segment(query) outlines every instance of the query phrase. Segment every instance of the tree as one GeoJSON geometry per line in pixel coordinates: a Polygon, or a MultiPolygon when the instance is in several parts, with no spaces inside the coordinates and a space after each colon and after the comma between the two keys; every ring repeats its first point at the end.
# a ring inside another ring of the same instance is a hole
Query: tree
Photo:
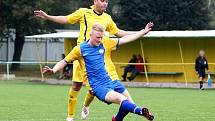
{"type": "Polygon", "coordinates": [[[208,0],[208,6],[209,12],[209,16],[211,19],[210,25],[212,28],[213,30],[215,27],[215,0],[208,0]]]}
{"type": "MultiPolygon", "coordinates": [[[[64,28],[65,26],[60,25],[52,23],[53,22],[44,21],[36,19],[33,15],[33,11],[39,9],[45,10],[45,11],[49,13],[53,13],[56,15],[64,15],[68,14],[78,7],[78,3],[74,0],[69,1],[65,0],[38,0],[34,1],[22,0],[1,0],[0,3],[0,38],[6,37],[5,36],[5,30],[7,30],[13,27],[16,31],[15,35],[16,35],[14,43],[14,48],[13,61],[20,61],[22,51],[24,43],[24,36],[29,35],[43,33],[47,33],[52,31],[56,28],[64,28]]],[[[12,64],[11,70],[18,70],[19,68],[19,64],[12,64]]]]}
{"type": "Polygon", "coordinates": [[[130,0],[121,0],[117,3],[119,4],[121,9],[120,8],[121,13],[119,18],[117,19],[118,25],[124,29],[128,29],[135,30],[140,29],[149,21],[153,21],[155,24],[155,30],[193,30],[206,29],[210,29],[209,23],[210,21],[208,9],[208,1],[206,0],[152,0],[154,1],[148,0],[136,0],[131,2],[130,0]]]}

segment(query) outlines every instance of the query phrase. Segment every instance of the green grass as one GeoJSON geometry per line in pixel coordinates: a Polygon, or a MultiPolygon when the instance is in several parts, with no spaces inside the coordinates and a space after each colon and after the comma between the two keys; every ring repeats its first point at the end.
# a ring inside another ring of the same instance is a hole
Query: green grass
{"type": "MultiPolygon", "coordinates": [[[[14,80],[12,81],[0,81],[0,121],[65,121],[67,114],[67,94],[70,86],[54,85],[40,84],[32,83],[25,81],[14,80]]],[[[155,121],[215,121],[215,92],[212,90],[208,90],[202,91],[191,89],[171,89],[149,88],[128,88],[128,89],[136,103],[141,106],[145,105],[151,109],[155,116],[155,121]]],[[[116,113],[119,106],[113,104],[109,106],[101,102],[96,99],[92,104],[90,108],[90,116],[88,121],[111,121],[112,115],[116,113]]],[[[80,114],[85,93],[87,92],[86,88],[82,88],[78,98],[77,109],[76,121],[80,121],[80,114]]],[[[126,117],[125,121],[146,121],[141,116],[130,114],[126,117]]]]}

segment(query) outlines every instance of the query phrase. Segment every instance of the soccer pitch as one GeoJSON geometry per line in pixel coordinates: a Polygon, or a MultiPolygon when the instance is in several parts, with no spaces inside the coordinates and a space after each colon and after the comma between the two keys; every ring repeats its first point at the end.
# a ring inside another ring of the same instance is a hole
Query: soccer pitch
{"type": "MultiPolygon", "coordinates": [[[[57,85],[52,85],[35,83],[31,83],[26,81],[13,80],[11,81],[0,81],[0,121],[65,121],[67,114],[67,97],[69,86],[57,85]]],[[[214,90],[208,90],[200,91],[196,89],[176,89],[144,88],[128,88],[128,89],[136,103],[140,106],[144,105],[150,108],[155,116],[155,121],[215,121],[215,96],[214,90]]],[[[110,105],[109,106],[95,99],[91,105],[90,110],[90,116],[88,121],[111,121],[111,117],[117,112],[119,106],[114,104],[110,105]]],[[[78,99],[76,115],[76,121],[81,121],[80,115],[83,102],[86,91],[88,90],[84,87],[79,94],[78,99]]],[[[125,119],[125,121],[146,121],[143,117],[137,116],[138,115],[129,114],[125,119]]]]}

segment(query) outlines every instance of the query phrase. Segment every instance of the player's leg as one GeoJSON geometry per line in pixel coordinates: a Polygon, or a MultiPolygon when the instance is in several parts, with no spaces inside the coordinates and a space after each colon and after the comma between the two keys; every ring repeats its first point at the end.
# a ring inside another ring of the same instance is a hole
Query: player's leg
{"type": "Polygon", "coordinates": [[[123,95],[131,102],[134,103],[134,102],[128,91],[124,86],[125,85],[121,85],[123,84],[118,80],[113,81],[112,83],[114,86],[114,91],[115,91],[122,94],[123,95]]]}
{"type": "Polygon", "coordinates": [[[129,82],[130,81],[135,80],[133,79],[137,76],[138,72],[138,71],[135,67],[133,70],[132,68],[131,75],[132,76],[128,77],[129,82]]]}
{"type": "Polygon", "coordinates": [[[93,100],[95,96],[93,94],[92,96],[92,92],[91,94],[92,90],[89,84],[89,83],[84,81],[85,86],[87,87],[88,91],[85,97],[85,99],[82,110],[81,114],[82,118],[83,119],[87,119],[87,118],[89,115],[89,106],[93,100]]]}
{"type": "Polygon", "coordinates": [[[118,113],[116,117],[117,120],[115,121],[120,121],[126,116],[128,112],[140,115],[146,117],[148,119],[153,118],[152,114],[151,116],[147,108],[141,108],[137,106],[133,103],[129,101],[126,97],[119,93],[113,90],[112,87],[114,87],[113,83],[111,81],[111,83],[106,85],[102,85],[97,88],[93,90],[93,94],[100,100],[109,103],[113,103],[120,104],[120,108],[118,113]]]}
{"type": "Polygon", "coordinates": [[[202,91],[204,88],[203,87],[205,75],[205,71],[201,70],[199,70],[198,74],[199,72],[199,83],[200,85],[199,87],[202,91]]]}
{"type": "MultiPolygon", "coordinates": [[[[127,90],[121,82],[117,80],[116,80],[112,82],[114,88],[114,92],[115,91],[125,96],[127,100],[131,103],[135,104],[133,100],[127,90]]],[[[118,119],[122,119],[130,112],[128,111],[119,111],[118,115],[117,113],[117,117],[118,119]]],[[[145,114],[148,114],[148,110],[147,108],[147,112],[143,113],[145,114]]],[[[144,108],[141,109],[146,110],[144,108]]]]}
{"type": "Polygon", "coordinates": [[[120,94],[124,95],[130,102],[134,103],[134,102],[131,96],[130,97],[130,92],[129,94],[128,90],[126,90],[122,93],[120,94]]]}
{"type": "Polygon", "coordinates": [[[124,72],[122,76],[123,80],[122,78],[122,81],[126,81],[127,73],[131,71],[130,67],[128,66],[124,68],[124,72]]]}
{"type": "Polygon", "coordinates": [[[69,89],[68,102],[68,116],[67,120],[70,121],[72,121],[75,115],[76,107],[77,97],[80,90],[82,86],[82,76],[81,69],[79,65],[78,61],[74,61],[73,64],[73,74],[72,81],[73,79],[73,84],[70,90],[69,89]]]}
{"type": "Polygon", "coordinates": [[[117,92],[112,90],[113,91],[110,91],[106,94],[105,99],[106,102],[117,103],[115,104],[120,104],[120,106],[119,110],[117,114],[114,118],[113,120],[118,121],[122,121],[125,116],[126,114],[127,116],[127,112],[136,114],[142,116],[143,116],[149,120],[153,120],[154,118],[154,116],[150,114],[147,108],[143,107],[144,108],[139,107],[135,104],[129,101],[126,97],[121,94],[117,92]]]}
{"type": "Polygon", "coordinates": [[[199,86],[200,84],[199,88],[202,89],[203,89],[203,77],[199,77],[199,86]]]}

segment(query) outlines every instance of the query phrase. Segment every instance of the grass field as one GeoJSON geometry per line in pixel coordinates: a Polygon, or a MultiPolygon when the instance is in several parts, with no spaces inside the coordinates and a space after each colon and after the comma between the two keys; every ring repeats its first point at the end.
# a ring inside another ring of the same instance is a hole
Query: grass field
{"type": "MultiPolygon", "coordinates": [[[[27,82],[27,81],[14,80],[12,81],[0,81],[0,121],[65,121],[67,114],[67,95],[69,87],[70,86],[40,84],[27,82]]],[[[153,112],[155,116],[155,121],[215,121],[215,91],[211,90],[206,90],[202,91],[191,89],[171,89],[149,88],[128,88],[136,103],[141,106],[144,105],[148,106],[153,112]]],[[[118,106],[114,104],[110,105],[109,106],[101,102],[96,99],[92,104],[90,110],[90,116],[88,121],[111,121],[111,116],[117,112],[118,106]]],[[[83,87],[78,99],[76,121],[81,121],[80,115],[82,104],[86,90],[83,87]]],[[[132,114],[130,114],[126,117],[125,121],[146,121],[143,118],[132,114]]]]}

